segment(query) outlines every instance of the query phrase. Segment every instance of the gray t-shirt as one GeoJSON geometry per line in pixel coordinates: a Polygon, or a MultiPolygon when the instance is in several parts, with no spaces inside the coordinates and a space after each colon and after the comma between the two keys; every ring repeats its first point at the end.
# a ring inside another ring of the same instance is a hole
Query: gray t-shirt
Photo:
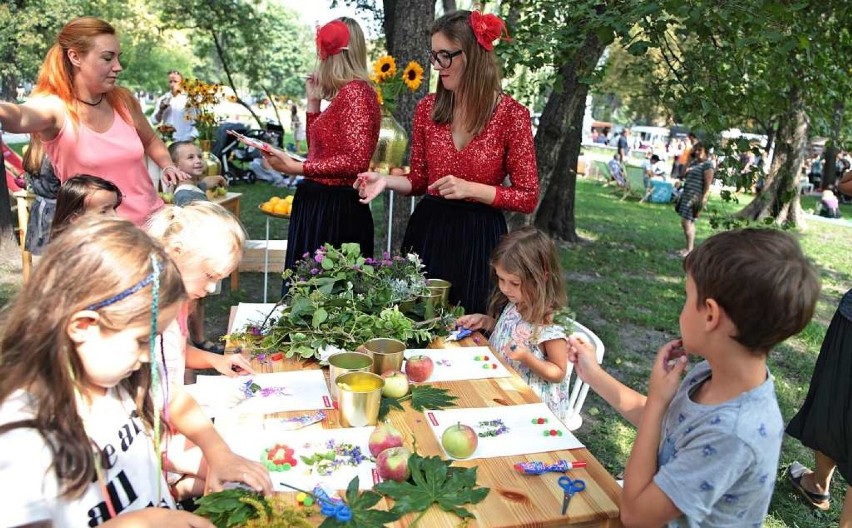
{"type": "Polygon", "coordinates": [[[670,522],[668,527],[760,527],[767,512],[774,486],[784,427],[774,388],[774,383],[768,372],[766,381],[758,387],[720,405],[704,405],[693,402],[689,396],[712,375],[709,364],[704,360],[690,371],[672,401],[663,421],[658,459],[659,469],[653,480],[684,515],[670,522]]]}

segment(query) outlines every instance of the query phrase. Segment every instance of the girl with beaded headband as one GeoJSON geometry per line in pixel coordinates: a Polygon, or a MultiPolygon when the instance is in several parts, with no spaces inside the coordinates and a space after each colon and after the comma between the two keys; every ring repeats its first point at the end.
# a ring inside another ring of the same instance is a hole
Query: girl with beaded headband
{"type": "Polygon", "coordinates": [[[539,185],[529,110],[501,91],[501,72],[493,49],[495,40],[505,38],[505,24],[493,14],[459,10],[437,19],[431,30],[430,62],[439,76],[437,93],[424,97],[414,111],[409,175],[404,176],[386,176],[373,172],[360,173],[354,186],[360,193],[362,203],[367,203],[387,188],[406,194],[427,194],[415,207],[401,246],[420,255],[430,277],[450,280],[450,300],[463,306],[467,312],[484,312],[489,289],[489,256],[507,229],[503,210],[532,213],[538,203],[539,185]],[[507,174],[511,185],[504,185],[507,174]]]}
{"type": "Polygon", "coordinates": [[[32,141],[43,144],[58,178],[63,182],[78,173],[91,174],[113,182],[120,188],[125,198],[117,213],[139,226],[154,211],[163,205],[149,176],[145,157],[149,157],[162,171],[162,180],[171,185],[189,177],[174,166],[162,141],[158,138],[145,117],[137,100],[130,91],[115,84],[122,69],[119,59],[122,51],[115,30],[108,22],[92,17],[80,17],[71,21],[60,31],[43,64],[31,99],[22,105],[0,102],[0,124],[6,131],[32,134],[32,141]]]}
{"type": "MultiPolygon", "coordinates": [[[[183,390],[185,368],[213,368],[226,376],[254,373],[249,362],[240,354],[221,355],[199,349],[189,343],[188,317],[192,308],[190,303],[183,303],[174,322],[165,329],[156,361],[163,367],[169,422],[176,427],[168,434],[165,463],[173,493],[181,499],[203,494],[205,483],[219,485],[226,481],[240,481],[258,489],[272,490],[267,469],[258,462],[249,461],[232,453],[193,398],[183,390]]],[[[211,202],[195,201],[183,207],[167,205],[151,217],[146,227],[149,235],[161,242],[180,272],[191,303],[214,291],[218,282],[232,273],[241,259],[245,237],[243,227],[233,215],[222,207],[211,202]]]]}
{"type": "Polygon", "coordinates": [[[285,260],[285,268],[292,268],[297,259],[325,244],[359,243],[363,255],[371,257],[373,253],[374,223],[369,207],[359,202],[358,193],[351,188],[358,173],[367,170],[378,141],[381,119],[381,113],[376,94],[368,80],[366,46],[363,33],[358,23],[350,18],[342,17],[319,28],[316,36],[318,63],[315,72],[309,75],[306,83],[307,97],[306,121],[308,145],[307,161],[298,162],[279,149],[263,155],[275,169],[286,174],[306,176],[295,192],[288,234],[288,249],[285,260]],[[320,104],[323,99],[331,101],[327,108],[321,112],[320,104]]]}
{"type": "Polygon", "coordinates": [[[151,394],[159,372],[148,368],[155,336],[173,320],[185,295],[179,272],[161,247],[131,223],[115,218],[84,218],[50,244],[40,265],[7,312],[0,356],[0,480],[10,484],[4,488],[3,521],[11,525],[90,526],[214,526],[202,518],[175,509],[159,467],[159,414],[151,394]]]}

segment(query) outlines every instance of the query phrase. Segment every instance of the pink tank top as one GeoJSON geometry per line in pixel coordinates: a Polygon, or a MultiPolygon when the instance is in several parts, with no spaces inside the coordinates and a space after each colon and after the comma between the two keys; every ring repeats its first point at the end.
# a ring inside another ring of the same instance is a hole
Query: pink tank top
{"type": "Polygon", "coordinates": [[[115,111],[113,126],[104,133],[95,132],[81,123],[74,127],[67,113],[62,127],[58,135],[50,141],[45,141],[44,145],[58,178],[63,182],[78,174],[88,174],[112,181],[123,193],[122,203],[117,210],[119,215],[141,227],[149,216],[164,205],[157,193],[146,167],[144,148],[134,127],[123,120],[115,111]]]}

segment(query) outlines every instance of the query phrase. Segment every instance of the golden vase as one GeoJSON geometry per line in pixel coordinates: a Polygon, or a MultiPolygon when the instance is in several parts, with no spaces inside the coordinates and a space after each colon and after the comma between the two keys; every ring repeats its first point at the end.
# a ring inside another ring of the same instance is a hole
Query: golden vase
{"type": "Polygon", "coordinates": [[[212,154],[212,140],[203,139],[199,141],[203,159],[205,164],[205,170],[202,176],[214,176],[222,174],[222,164],[218,157],[212,154]]]}
{"type": "Polygon", "coordinates": [[[408,144],[408,137],[406,131],[402,126],[386,108],[382,106],[382,115],[381,124],[377,146],[375,151],[371,160],[371,169],[384,174],[389,174],[391,168],[402,166],[408,144]]]}

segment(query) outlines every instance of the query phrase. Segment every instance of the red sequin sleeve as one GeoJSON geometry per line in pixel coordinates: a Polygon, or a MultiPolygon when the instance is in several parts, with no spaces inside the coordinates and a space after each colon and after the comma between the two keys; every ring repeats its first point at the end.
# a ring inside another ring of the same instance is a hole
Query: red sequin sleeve
{"type": "Polygon", "coordinates": [[[492,205],[497,208],[516,211],[526,214],[532,213],[537,205],[539,194],[539,182],[536,156],[531,127],[530,112],[519,104],[507,122],[509,130],[507,139],[506,164],[511,186],[497,186],[495,199],[492,205]]]}
{"type": "Polygon", "coordinates": [[[426,157],[427,129],[431,121],[430,114],[430,105],[426,104],[424,98],[416,107],[412,125],[412,136],[409,165],[410,165],[410,170],[407,176],[412,188],[411,195],[420,195],[425,194],[428,184],[428,167],[426,157]]]}
{"type": "Polygon", "coordinates": [[[304,176],[312,178],[333,180],[337,184],[353,184],[358,173],[368,170],[370,160],[376,147],[380,127],[381,115],[376,95],[372,88],[365,81],[352,81],[341,88],[326,110],[320,114],[307,114],[307,129],[309,141],[309,151],[308,158],[303,165],[304,176]]]}

